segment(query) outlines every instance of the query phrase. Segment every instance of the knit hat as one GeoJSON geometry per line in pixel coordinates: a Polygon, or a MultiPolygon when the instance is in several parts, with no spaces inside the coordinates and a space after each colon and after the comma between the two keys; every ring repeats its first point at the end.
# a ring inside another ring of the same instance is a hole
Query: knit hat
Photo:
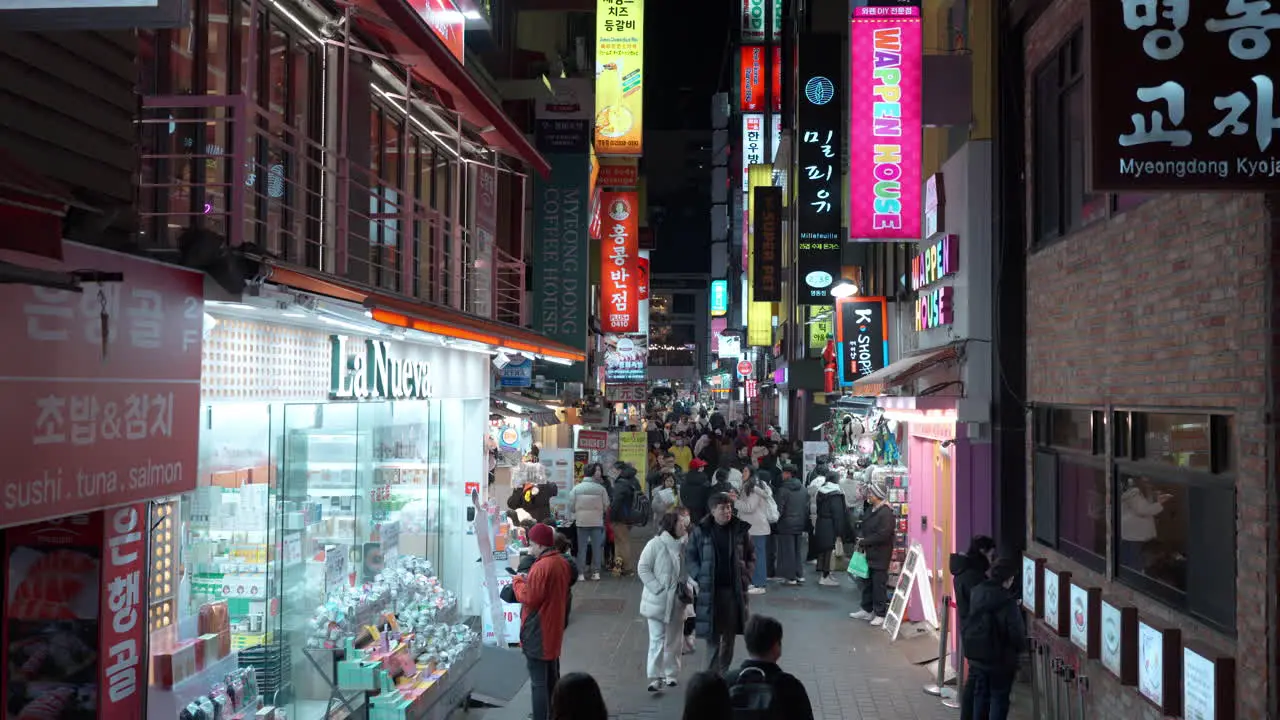
{"type": "Polygon", "coordinates": [[[544,548],[550,548],[554,547],[555,539],[555,531],[551,526],[540,523],[535,525],[527,531],[527,537],[529,541],[538,545],[544,548]]]}
{"type": "Polygon", "coordinates": [[[866,485],[866,492],[868,497],[874,496],[882,500],[888,499],[887,491],[883,482],[881,481],[869,481],[866,485]]]}

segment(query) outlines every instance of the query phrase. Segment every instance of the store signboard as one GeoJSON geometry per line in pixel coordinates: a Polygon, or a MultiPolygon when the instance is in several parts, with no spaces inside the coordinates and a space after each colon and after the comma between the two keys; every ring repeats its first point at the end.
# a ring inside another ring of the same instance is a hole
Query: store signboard
{"type": "Polygon", "coordinates": [[[719,337],[718,348],[718,357],[721,359],[736,359],[742,356],[741,345],[742,341],[741,337],[737,335],[726,335],[722,334],[717,337],[719,337]]]}
{"type": "Polygon", "coordinates": [[[330,398],[337,400],[371,400],[426,399],[433,396],[433,381],[430,361],[405,355],[402,344],[366,338],[353,338],[343,335],[331,335],[331,381],[330,398]]]}
{"type": "Polygon", "coordinates": [[[1276,153],[1280,125],[1274,92],[1280,77],[1280,52],[1274,46],[1280,21],[1275,4],[1243,0],[1126,2],[1090,2],[1089,34],[1090,150],[1091,190],[1124,192],[1258,190],[1273,188],[1280,173],[1280,159],[1276,153]]]}
{"type": "Polygon", "coordinates": [[[598,451],[607,449],[608,445],[608,433],[605,431],[599,431],[579,430],[577,440],[577,448],[581,450],[593,450],[598,451]]]}
{"type": "Polygon", "coordinates": [[[465,17],[459,10],[454,0],[414,0],[413,5],[425,23],[462,65],[465,61],[465,17]]]}
{"type": "Polygon", "coordinates": [[[644,383],[647,378],[648,336],[643,334],[606,334],[604,338],[605,346],[605,383],[644,383]]]}
{"type": "Polygon", "coordinates": [[[643,383],[613,383],[605,385],[605,399],[609,402],[622,402],[626,403],[643,402],[647,401],[647,385],[643,383]]]}
{"type": "Polygon", "coordinates": [[[833,319],[833,310],[810,306],[809,311],[809,319],[807,323],[808,333],[807,350],[821,350],[825,348],[827,341],[835,338],[833,319]]]}
{"type": "Polygon", "coordinates": [[[887,364],[888,352],[887,302],[885,297],[851,297],[837,299],[836,304],[836,331],[838,348],[838,377],[840,386],[850,386],[860,379],[882,368],[887,364]]]}
{"type": "Polygon", "coordinates": [[[722,317],[726,315],[728,311],[728,285],[727,280],[722,279],[712,280],[710,287],[710,312],[713,317],[722,317]]]}
{"type": "Polygon", "coordinates": [[[590,79],[558,78],[548,80],[552,92],[540,93],[535,108],[535,143],[540,153],[548,155],[562,154],[578,156],[589,155],[593,100],[593,89],[590,79]]]}
{"type": "Polygon", "coordinates": [[[532,386],[533,366],[533,360],[523,356],[518,359],[511,361],[500,370],[500,386],[504,388],[520,388],[532,386]]]}
{"type": "Polygon", "coordinates": [[[750,186],[749,169],[751,165],[770,164],[776,156],[780,146],[782,131],[780,114],[771,115],[772,123],[772,151],[767,158],[765,154],[764,133],[765,116],[761,114],[747,113],[742,116],[742,191],[747,192],[750,186]]]}
{"type": "MultiPolygon", "coordinates": [[[[765,8],[770,0],[742,0],[741,26],[742,38],[743,43],[765,43],[767,19],[765,15],[765,8]]],[[[772,0],[772,39],[775,43],[780,41],[782,14],[782,0],[772,0]]]]}
{"type": "Polygon", "coordinates": [[[754,233],[752,255],[752,301],[757,302],[780,302],[782,298],[782,239],[783,199],[781,186],[755,187],[753,194],[754,233]]]}
{"type": "Polygon", "coordinates": [[[584,155],[548,155],[551,170],[549,178],[535,177],[533,195],[533,259],[532,316],[534,329],[547,338],[584,351],[587,346],[589,272],[587,163],[584,155]]]}
{"type": "Polygon", "coordinates": [[[597,0],[596,15],[596,38],[595,127],[593,145],[598,156],[640,156],[643,151],[643,89],[644,39],[644,0],[597,0]]]}
{"type": "Polygon", "coordinates": [[[919,7],[857,7],[851,22],[850,106],[849,237],[855,240],[886,241],[919,240],[922,221],[922,19],[919,7]]]}
{"type": "MultiPolygon", "coordinates": [[[[740,48],[739,68],[740,72],[740,110],[744,112],[763,112],[766,104],[766,87],[764,79],[766,73],[765,60],[766,56],[765,47],[760,45],[745,45],[740,48]]],[[[782,89],[783,61],[781,45],[774,45],[772,65],[772,102],[773,112],[782,112],[782,89]]]]}
{"type": "Polygon", "coordinates": [[[841,275],[841,257],[844,198],[840,165],[845,139],[842,116],[844,94],[842,65],[846,50],[843,38],[838,36],[810,34],[802,37],[798,49],[800,81],[804,90],[797,99],[798,173],[796,180],[796,217],[798,245],[795,262],[799,279],[796,301],[803,305],[831,306],[834,300],[830,294],[830,287],[841,275]]]}
{"type": "Polygon", "coordinates": [[[103,513],[102,566],[99,618],[99,713],[104,718],[141,717],[145,683],[145,639],[148,617],[145,600],[148,596],[146,570],[150,535],[148,503],[133,503],[108,510],[103,513]]]}
{"type": "Polygon", "coordinates": [[[122,254],[67,242],[63,247],[64,262],[43,261],[41,267],[122,273],[123,283],[85,284],[82,294],[24,285],[0,285],[0,336],[5,337],[6,351],[0,354],[0,393],[6,410],[0,418],[3,494],[0,500],[0,528],[192,491],[196,487],[197,474],[203,321],[203,277],[200,273],[122,254]]]}
{"type": "Polygon", "coordinates": [[[954,320],[954,289],[950,286],[942,286],[931,289],[921,291],[916,298],[914,308],[915,330],[920,331],[930,330],[952,324],[954,320]]]}
{"type": "Polygon", "coordinates": [[[957,273],[959,269],[959,240],[957,235],[948,234],[928,243],[925,247],[912,261],[910,271],[911,289],[917,290],[934,284],[957,273]]]}
{"type": "Polygon", "coordinates": [[[638,237],[639,206],[637,193],[633,191],[603,193],[605,229],[601,257],[601,304],[604,316],[603,329],[608,333],[633,333],[639,331],[639,313],[638,262],[639,258],[638,237]]]}
{"type": "Polygon", "coordinates": [[[639,178],[638,160],[634,158],[614,158],[600,164],[597,184],[602,187],[617,189],[629,189],[638,187],[639,178]]]}

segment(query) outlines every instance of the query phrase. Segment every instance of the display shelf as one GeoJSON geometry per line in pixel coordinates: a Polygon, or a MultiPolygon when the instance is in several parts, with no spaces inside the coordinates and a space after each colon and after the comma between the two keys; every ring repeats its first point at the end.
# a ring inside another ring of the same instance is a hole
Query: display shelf
{"type": "Polygon", "coordinates": [[[190,703],[200,697],[208,694],[214,685],[222,683],[224,678],[239,667],[239,654],[234,651],[225,657],[208,666],[204,669],[169,688],[153,686],[149,691],[147,701],[148,717],[178,719],[181,711],[190,703]]]}

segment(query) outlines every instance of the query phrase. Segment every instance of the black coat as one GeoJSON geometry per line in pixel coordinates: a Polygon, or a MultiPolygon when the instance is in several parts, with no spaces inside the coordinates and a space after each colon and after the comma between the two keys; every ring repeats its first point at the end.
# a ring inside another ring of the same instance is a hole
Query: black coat
{"type": "MultiPolygon", "coordinates": [[[[709,516],[693,527],[686,549],[687,574],[698,584],[699,589],[695,604],[697,637],[705,639],[713,637],[714,621],[713,604],[716,555],[711,534],[716,520],[709,516]]],[[[748,533],[749,524],[735,517],[728,522],[735,538],[731,548],[731,561],[736,566],[740,582],[735,585],[735,598],[739,607],[739,625],[731,630],[734,635],[743,634],[748,607],[747,591],[756,563],[755,547],[748,533]]]]}
{"type": "Polygon", "coordinates": [[[777,523],[777,533],[798,535],[804,533],[809,521],[808,506],[808,493],[800,479],[794,477],[784,481],[773,497],[778,507],[779,519],[777,523]]]}
{"type": "Polygon", "coordinates": [[[507,503],[511,510],[523,509],[531,515],[535,522],[544,522],[551,518],[550,500],[558,494],[558,486],[552,482],[537,485],[538,493],[525,500],[524,486],[518,486],[513,489],[507,503]]]}
{"type": "Polygon", "coordinates": [[[692,523],[696,524],[704,518],[708,511],[708,503],[712,490],[710,480],[702,470],[693,470],[686,475],[683,483],[680,487],[679,497],[682,506],[688,509],[692,523]]]}
{"type": "Polygon", "coordinates": [[[773,687],[774,698],[771,708],[776,709],[781,708],[786,710],[772,713],[776,717],[785,717],[789,720],[814,720],[812,705],[802,682],[794,676],[781,670],[777,664],[763,660],[748,659],[735,671],[731,669],[728,678],[731,685],[735,684],[741,676],[746,681],[755,681],[760,676],[753,672],[744,676],[743,671],[749,668],[757,669],[763,673],[766,681],[773,687]]]}
{"type": "Polygon", "coordinates": [[[974,588],[985,580],[990,565],[985,556],[980,555],[974,556],[956,553],[950,556],[950,565],[957,608],[957,618],[962,629],[969,613],[971,593],[974,588]]]}
{"type": "Polygon", "coordinates": [[[847,518],[844,496],[834,484],[829,483],[822,488],[836,488],[832,491],[819,491],[816,498],[816,517],[810,548],[813,553],[821,553],[833,550],[837,539],[848,537],[847,518]]]}
{"type": "Polygon", "coordinates": [[[987,669],[1017,669],[1022,652],[1026,649],[1026,629],[1024,620],[1016,598],[1001,584],[988,579],[973,588],[969,605],[971,619],[982,613],[992,613],[994,621],[991,628],[994,634],[984,639],[986,645],[997,650],[994,659],[983,662],[975,661],[966,649],[966,656],[973,665],[987,669]]]}
{"type": "Polygon", "coordinates": [[[859,531],[859,539],[867,559],[869,569],[888,570],[891,560],[897,524],[896,516],[887,502],[882,502],[879,506],[864,516],[859,531]]]}
{"type": "Polygon", "coordinates": [[[627,522],[628,518],[631,513],[635,497],[643,492],[634,470],[628,469],[613,482],[613,492],[611,497],[610,522],[627,522]]]}

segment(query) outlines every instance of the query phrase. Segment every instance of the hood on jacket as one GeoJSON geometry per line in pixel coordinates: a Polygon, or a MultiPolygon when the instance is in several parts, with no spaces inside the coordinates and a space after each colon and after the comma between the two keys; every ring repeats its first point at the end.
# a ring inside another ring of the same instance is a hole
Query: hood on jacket
{"type": "Polygon", "coordinates": [[[843,495],[844,493],[843,489],[838,484],[832,483],[824,483],[817,486],[817,492],[823,495],[838,494],[843,495]]]}
{"type": "Polygon", "coordinates": [[[954,553],[950,555],[949,566],[950,572],[954,577],[968,572],[975,572],[985,576],[990,564],[984,556],[972,557],[965,553],[954,553]]]}
{"type": "Polygon", "coordinates": [[[798,477],[793,477],[782,480],[782,486],[784,489],[791,490],[804,489],[804,484],[798,477]]]}
{"type": "Polygon", "coordinates": [[[978,613],[997,609],[1003,605],[1011,602],[1013,597],[1008,589],[1004,588],[1002,584],[990,580],[986,580],[975,587],[972,591],[970,598],[970,618],[978,613]]]}

